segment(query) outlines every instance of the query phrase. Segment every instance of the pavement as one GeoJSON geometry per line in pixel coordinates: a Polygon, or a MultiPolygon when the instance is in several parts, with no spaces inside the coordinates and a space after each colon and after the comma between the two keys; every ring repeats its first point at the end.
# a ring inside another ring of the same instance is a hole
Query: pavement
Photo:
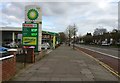
{"type": "Polygon", "coordinates": [[[39,61],[38,61],[32,65],[20,71],[11,81],[118,81],[118,78],[108,71],[102,66],[92,58],[88,56],[84,53],[80,51],[74,50],[72,48],[65,45],[61,45],[61,46],[54,50],[48,54],[43,58],[39,61]]]}

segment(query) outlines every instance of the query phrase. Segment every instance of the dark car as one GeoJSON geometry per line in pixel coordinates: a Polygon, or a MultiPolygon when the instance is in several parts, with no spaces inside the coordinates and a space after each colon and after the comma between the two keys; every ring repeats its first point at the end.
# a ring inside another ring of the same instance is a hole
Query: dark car
{"type": "Polygon", "coordinates": [[[0,57],[3,57],[8,56],[8,51],[7,53],[8,48],[2,47],[0,47],[0,57]]]}

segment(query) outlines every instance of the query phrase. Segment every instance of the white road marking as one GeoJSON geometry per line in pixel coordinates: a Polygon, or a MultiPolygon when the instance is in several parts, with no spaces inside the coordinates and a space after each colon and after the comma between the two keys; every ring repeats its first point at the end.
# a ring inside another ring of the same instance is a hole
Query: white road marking
{"type": "Polygon", "coordinates": [[[94,50],[87,48],[83,47],[79,47],[82,48],[95,52],[108,56],[113,58],[120,59],[120,58],[109,54],[103,53],[99,51],[94,50]]]}

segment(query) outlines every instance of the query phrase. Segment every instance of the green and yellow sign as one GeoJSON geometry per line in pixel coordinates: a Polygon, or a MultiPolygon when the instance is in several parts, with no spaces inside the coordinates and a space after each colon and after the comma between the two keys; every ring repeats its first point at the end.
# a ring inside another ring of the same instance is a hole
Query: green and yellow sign
{"type": "Polygon", "coordinates": [[[23,46],[34,46],[35,47],[35,51],[38,51],[38,34],[39,36],[38,31],[38,23],[23,23],[22,34],[22,42],[23,46]]]}
{"type": "Polygon", "coordinates": [[[36,45],[37,43],[37,38],[35,37],[23,37],[23,45],[36,45]]]}

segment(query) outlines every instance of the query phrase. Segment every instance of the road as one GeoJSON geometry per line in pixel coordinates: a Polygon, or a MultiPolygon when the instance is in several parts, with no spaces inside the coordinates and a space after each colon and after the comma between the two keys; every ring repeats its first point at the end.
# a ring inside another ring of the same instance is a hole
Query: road
{"type": "Polygon", "coordinates": [[[103,53],[107,55],[113,56],[114,57],[119,58],[118,55],[119,51],[118,48],[104,47],[106,46],[102,47],[104,46],[100,47],[98,47],[92,46],[82,45],[76,44],[76,46],[86,48],[97,51],[98,52],[103,53]]]}
{"type": "Polygon", "coordinates": [[[120,58],[118,56],[119,50],[116,49],[118,48],[111,48],[107,47],[109,48],[105,47],[95,47],[87,45],[75,45],[78,49],[92,56],[98,60],[101,61],[106,64],[110,67],[113,68],[111,69],[117,73],[118,71],[120,73],[119,69],[120,70],[119,62],[120,64],[120,58]]]}

